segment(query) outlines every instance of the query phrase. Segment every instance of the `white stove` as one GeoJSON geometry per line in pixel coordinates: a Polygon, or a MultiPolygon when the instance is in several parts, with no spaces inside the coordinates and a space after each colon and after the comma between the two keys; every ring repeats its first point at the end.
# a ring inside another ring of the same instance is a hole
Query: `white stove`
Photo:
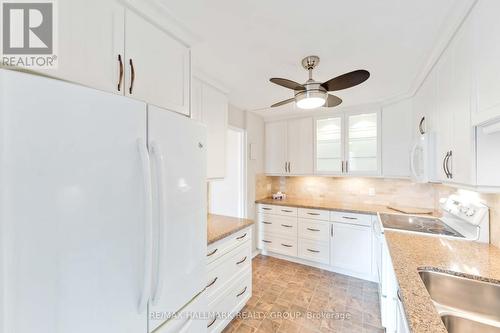
{"type": "Polygon", "coordinates": [[[408,232],[413,232],[436,236],[447,237],[471,240],[485,243],[489,243],[489,211],[488,207],[481,203],[473,203],[456,195],[452,195],[447,198],[441,199],[440,206],[444,215],[440,218],[425,217],[412,215],[392,214],[380,214],[380,219],[383,229],[387,229],[408,232]]]}

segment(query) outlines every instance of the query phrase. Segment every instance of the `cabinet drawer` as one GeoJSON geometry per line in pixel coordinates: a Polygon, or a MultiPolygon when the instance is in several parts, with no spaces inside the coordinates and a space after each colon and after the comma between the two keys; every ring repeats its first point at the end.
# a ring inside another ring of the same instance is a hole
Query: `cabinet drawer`
{"type": "Polygon", "coordinates": [[[251,242],[247,241],[234,249],[227,254],[212,262],[208,266],[208,276],[206,290],[207,296],[210,302],[219,295],[227,288],[232,279],[233,279],[247,269],[251,268],[251,242]]]}
{"type": "Polygon", "coordinates": [[[274,233],[286,237],[296,237],[297,233],[297,218],[295,217],[275,215],[265,214],[259,214],[259,231],[265,233],[274,233]]]}
{"type": "Polygon", "coordinates": [[[360,214],[344,212],[331,211],[333,212],[330,212],[330,221],[337,222],[354,224],[367,226],[371,226],[372,224],[372,215],[360,214]]]}
{"type": "Polygon", "coordinates": [[[268,233],[263,233],[260,238],[259,244],[259,248],[269,251],[273,252],[287,255],[292,256],[297,256],[297,238],[294,239],[290,238],[283,237],[276,235],[268,233]]]}
{"type": "Polygon", "coordinates": [[[276,210],[277,206],[272,205],[260,204],[258,206],[258,211],[259,213],[272,214],[277,214],[276,210]]]}
{"type": "Polygon", "coordinates": [[[298,209],[296,207],[280,206],[276,206],[276,214],[281,215],[288,216],[292,216],[296,217],[298,209]]]}
{"type": "Polygon", "coordinates": [[[329,242],[322,242],[303,239],[299,239],[298,256],[303,259],[325,264],[329,264],[330,260],[329,249],[329,242]]]}
{"type": "Polygon", "coordinates": [[[207,251],[207,262],[208,264],[226,254],[239,245],[251,239],[252,237],[252,233],[251,228],[246,228],[231,235],[214,243],[209,245],[207,251]]]}
{"type": "Polygon", "coordinates": [[[320,220],[329,221],[330,212],[326,210],[313,209],[299,208],[298,211],[298,217],[300,218],[315,219],[320,220]]]}
{"type": "Polygon", "coordinates": [[[329,241],[331,229],[330,222],[325,222],[307,219],[299,219],[298,224],[299,224],[298,231],[298,237],[300,238],[319,241],[329,241]]]}
{"type": "Polygon", "coordinates": [[[251,270],[248,270],[243,273],[241,277],[228,287],[226,292],[221,297],[209,304],[209,316],[207,326],[207,333],[221,332],[230,321],[231,319],[230,315],[234,315],[241,310],[251,296],[252,294],[252,275],[251,270]]]}

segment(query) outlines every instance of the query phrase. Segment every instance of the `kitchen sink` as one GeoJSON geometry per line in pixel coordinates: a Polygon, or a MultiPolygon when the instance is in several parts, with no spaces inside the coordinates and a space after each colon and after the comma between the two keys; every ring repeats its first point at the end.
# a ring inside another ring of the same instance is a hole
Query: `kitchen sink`
{"type": "Polygon", "coordinates": [[[453,275],[441,272],[430,270],[420,270],[419,274],[434,303],[435,306],[445,326],[450,333],[480,332],[489,333],[500,333],[500,284],[491,283],[453,275]]]}

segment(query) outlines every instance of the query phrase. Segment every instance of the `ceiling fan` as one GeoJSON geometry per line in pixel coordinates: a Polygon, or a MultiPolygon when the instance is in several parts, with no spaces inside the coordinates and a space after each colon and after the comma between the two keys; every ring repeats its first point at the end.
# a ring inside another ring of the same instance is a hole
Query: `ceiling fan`
{"type": "Polygon", "coordinates": [[[365,81],[370,77],[370,73],[365,70],[356,70],[336,77],[322,83],[314,80],[312,77],[312,70],[318,65],[320,60],[318,56],[308,56],[302,60],[302,65],[309,73],[309,78],[304,84],[300,84],[294,81],[282,78],[271,78],[270,81],[278,85],[294,90],[294,97],[271,105],[271,107],[276,107],[296,101],[297,107],[304,109],[314,109],[322,106],[327,107],[335,107],[342,103],[342,100],[338,97],[328,93],[328,92],[340,90],[352,87],[360,84],[365,81]]]}

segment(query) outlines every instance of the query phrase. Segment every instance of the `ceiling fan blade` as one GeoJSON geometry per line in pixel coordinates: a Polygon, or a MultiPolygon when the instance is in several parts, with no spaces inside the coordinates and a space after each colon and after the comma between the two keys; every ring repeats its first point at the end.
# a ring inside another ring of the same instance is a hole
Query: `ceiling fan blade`
{"type": "Polygon", "coordinates": [[[365,70],[357,70],[339,76],[329,80],[320,85],[328,91],[336,91],[352,87],[360,84],[365,81],[370,77],[370,73],[365,70]]]}
{"type": "Polygon", "coordinates": [[[294,90],[305,90],[305,87],[302,85],[294,81],[282,78],[271,78],[270,81],[271,82],[281,86],[287,88],[294,90]]]}
{"type": "Polygon", "coordinates": [[[272,107],[276,107],[290,103],[294,101],[296,99],[294,98],[289,98],[291,99],[284,100],[276,103],[270,106],[272,107]]]}
{"type": "Polygon", "coordinates": [[[325,103],[324,107],[334,107],[339,105],[342,103],[342,99],[339,98],[339,97],[329,94],[328,93],[328,97],[325,103]]]}

